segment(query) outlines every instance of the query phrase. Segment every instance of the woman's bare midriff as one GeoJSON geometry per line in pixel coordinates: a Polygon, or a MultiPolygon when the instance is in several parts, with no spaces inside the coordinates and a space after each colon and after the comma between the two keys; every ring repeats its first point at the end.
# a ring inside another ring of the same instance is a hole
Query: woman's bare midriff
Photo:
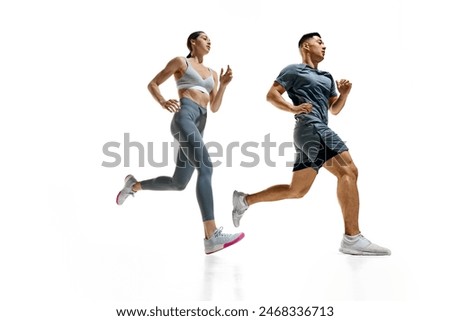
{"type": "Polygon", "coordinates": [[[193,101],[204,108],[207,108],[210,98],[209,94],[201,92],[201,91],[194,89],[183,89],[178,91],[180,99],[183,98],[187,98],[193,101]]]}

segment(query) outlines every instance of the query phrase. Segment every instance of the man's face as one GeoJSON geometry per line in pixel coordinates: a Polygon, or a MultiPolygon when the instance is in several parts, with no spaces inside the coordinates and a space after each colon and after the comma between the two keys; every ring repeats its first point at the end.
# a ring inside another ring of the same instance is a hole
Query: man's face
{"type": "Polygon", "coordinates": [[[308,46],[308,50],[311,56],[312,57],[317,59],[320,61],[324,59],[326,47],[324,43],[320,37],[316,36],[314,36],[314,37],[308,40],[307,41],[308,46]]]}

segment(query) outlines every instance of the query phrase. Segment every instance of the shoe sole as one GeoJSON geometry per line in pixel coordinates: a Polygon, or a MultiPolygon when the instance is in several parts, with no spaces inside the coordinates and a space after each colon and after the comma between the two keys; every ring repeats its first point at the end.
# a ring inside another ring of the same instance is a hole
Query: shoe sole
{"type": "Polygon", "coordinates": [[[122,205],[120,204],[119,203],[119,197],[121,193],[121,191],[117,194],[116,199],[116,204],[118,205],[122,205]]]}
{"type": "MultiPolygon", "coordinates": [[[[119,192],[116,197],[116,204],[120,206],[121,205],[124,203],[120,204],[119,203],[119,197],[122,191],[122,190],[120,191],[119,192]]],[[[130,177],[134,176],[130,174],[126,176],[124,180],[125,183],[125,185],[127,181],[130,177]]]]}
{"type": "Polygon", "coordinates": [[[240,225],[240,217],[238,216],[242,216],[238,212],[236,208],[238,204],[238,193],[239,192],[235,191],[233,193],[232,204],[233,202],[232,219],[233,223],[235,227],[239,227],[240,225]],[[235,217],[238,220],[236,221],[235,222],[235,217]]]}
{"type": "Polygon", "coordinates": [[[367,252],[355,250],[344,249],[340,248],[339,251],[344,254],[359,256],[389,256],[391,255],[390,251],[389,253],[383,252],[367,252]]]}
{"type": "Polygon", "coordinates": [[[240,219],[242,218],[238,217],[241,215],[237,214],[233,209],[232,216],[232,218],[233,224],[236,228],[240,226],[240,219]]]}
{"type": "Polygon", "coordinates": [[[206,252],[205,250],[205,254],[209,255],[215,253],[233,245],[237,243],[242,240],[245,236],[245,234],[244,233],[240,233],[240,234],[237,238],[232,241],[228,243],[226,243],[221,247],[209,252],[206,252]]]}

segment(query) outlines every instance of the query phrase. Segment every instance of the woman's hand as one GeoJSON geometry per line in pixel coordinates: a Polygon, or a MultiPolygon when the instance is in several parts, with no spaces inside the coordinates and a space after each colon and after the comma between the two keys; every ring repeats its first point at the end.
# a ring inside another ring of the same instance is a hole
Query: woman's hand
{"type": "Polygon", "coordinates": [[[161,104],[162,107],[172,113],[174,112],[178,112],[180,109],[180,105],[178,101],[179,100],[174,99],[170,99],[168,100],[167,100],[162,103],[161,104]]]}
{"type": "Polygon", "coordinates": [[[224,68],[221,68],[220,77],[220,83],[225,86],[229,84],[233,78],[232,71],[229,65],[228,65],[226,70],[224,74],[223,69],[224,68]]]}

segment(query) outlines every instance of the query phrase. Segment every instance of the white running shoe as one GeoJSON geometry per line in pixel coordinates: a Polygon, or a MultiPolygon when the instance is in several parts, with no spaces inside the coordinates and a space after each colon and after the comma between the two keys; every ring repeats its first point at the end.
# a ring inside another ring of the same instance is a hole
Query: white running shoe
{"type": "Polygon", "coordinates": [[[222,226],[221,228],[216,229],[212,236],[208,239],[204,239],[205,253],[207,254],[211,254],[226,248],[238,242],[243,239],[245,235],[244,233],[226,234],[222,233],[222,226]]]}
{"type": "Polygon", "coordinates": [[[123,189],[118,193],[116,198],[116,202],[118,205],[122,205],[128,196],[132,195],[134,197],[135,192],[132,190],[132,186],[137,182],[133,175],[127,175],[125,178],[125,183],[123,189]]]}
{"type": "Polygon", "coordinates": [[[240,221],[245,212],[248,208],[249,207],[245,199],[245,197],[248,195],[242,192],[234,191],[232,200],[233,204],[232,217],[233,223],[235,227],[239,227],[240,223],[240,221]]]}
{"type": "Polygon", "coordinates": [[[339,251],[345,254],[355,255],[372,256],[379,256],[390,255],[391,251],[388,249],[375,244],[366,239],[361,233],[357,235],[353,236],[344,235],[341,244],[339,251]]]}

